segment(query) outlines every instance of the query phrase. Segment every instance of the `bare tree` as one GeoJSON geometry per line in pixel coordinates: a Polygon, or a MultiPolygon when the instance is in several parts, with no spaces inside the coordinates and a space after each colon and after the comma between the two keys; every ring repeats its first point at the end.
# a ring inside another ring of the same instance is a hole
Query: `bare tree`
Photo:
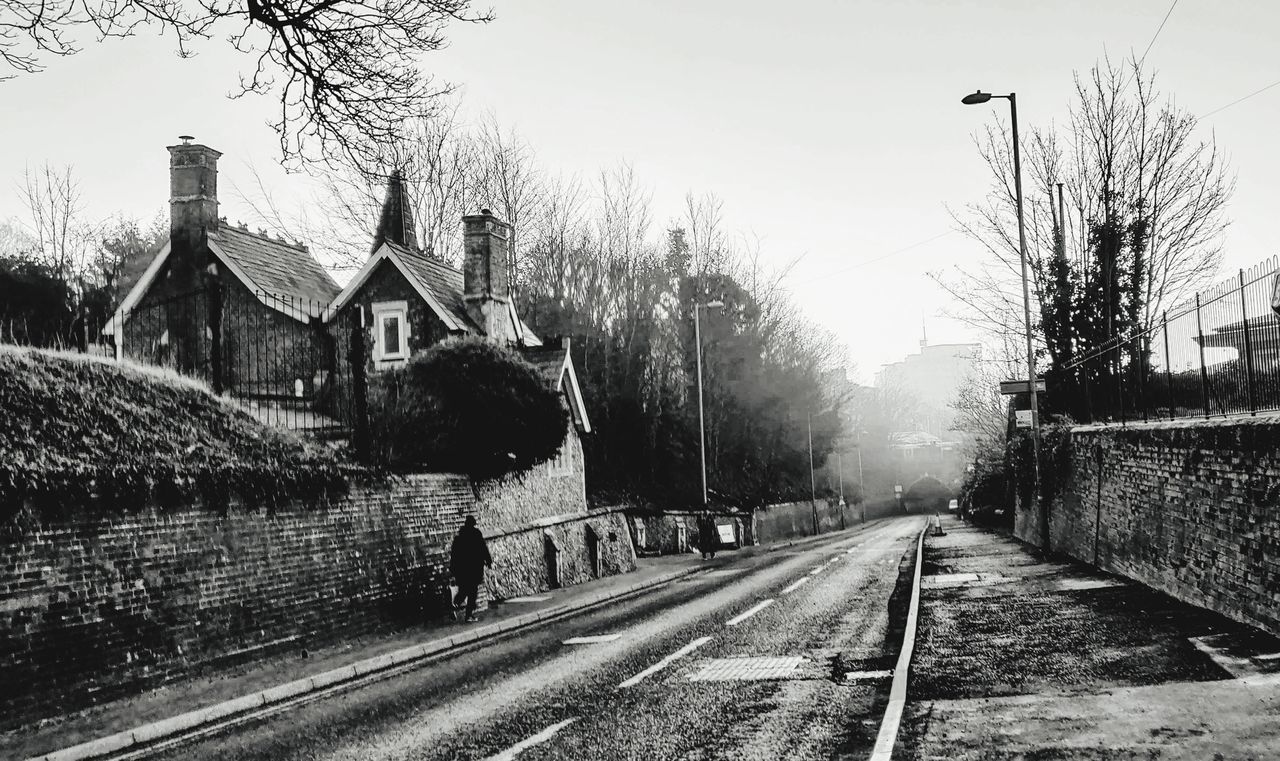
{"type": "Polygon", "coordinates": [[[23,203],[28,208],[27,232],[33,242],[36,255],[55,277],[68,284],[85,275],[92,247],[93,229],[84,217],[80,186],[69,165],[58,169],[47,162],[37,169],[26,167],[20,193],[23,203]]]}
{"type": "MultiPolygon", "coordinates": [[[[1035,315],[1043,315],[1060,228],[1069,268],[1077,281],[1087,278],[1091,260],[1090,229],[1116,224],[1142,233],[1134,244],[1132,299],[1140,326],[1149,327],[1162,309],[1171,306],[1211,280],[1220,262],[1222,234],[1228,223],[1224,211],[1235,184],[1212,136],[1199,139],[1197,119],[1155,88],[1153,75],[1143,70],[1140,61],[1130,60],[1119,67],[1106,60],[1075,80],[1075,101],[1063,132],[1054,127],[1023,130],[1024,206],[1035,315]],[[1064,221],[1056,220],[1057,183],[1063,184],[1067,206],[1064,221]]],[[[985,200],[953,215],[959,228],[988,251],[989,259],[976,265],[933,277],[967,308],[954,316],[994,332],[1023,332],[1011,132],[1004,121],[999,119],[974,139],[994,181],[985,200]]]]}
{"type": "Polygon", "coordinates": [[[489,208],[511,225],[511,238],[508,245],[513,283],[517,286],[523,282],[521,256],[521,247],[525,236],[536,237],[543,221],[540,217],[545,191],[544,173],[537,164],[533,149],[524,138],[511,128],[503,129],[491,113],[482,120],[474,133],[475,154],[473,167],[474,177],[472,202],[476,207],[489,208]]]}
{"type": "Polygon", "coordinates": [[[0,5],[0,60],[14,75],[40,71],[46,56],[67,56],[78,52],[82,31],[99,38],[131,36],[146,29],[173,36],[182,58],[194,54],[194,42],[224,34],[227,42],[250,61],[231,97],[270,92],[278,93],[280,108],[274,124],[286,162],[340,158],[368,165],[397,137],[400,122],[409,114],[429,113],[435,100],[453,88],[420,73],[418,56],[445,46],[445,29],[450,22],[489,22],[492,12],[471,13],[469,0],[12,0],[0,5]]]}

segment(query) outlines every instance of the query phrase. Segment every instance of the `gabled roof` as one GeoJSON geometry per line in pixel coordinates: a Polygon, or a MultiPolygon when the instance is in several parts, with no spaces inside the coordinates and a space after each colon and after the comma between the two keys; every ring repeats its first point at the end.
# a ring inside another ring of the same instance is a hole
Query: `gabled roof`
{"type": "Polygon", "coordinates": [[[229,266],[249,286],[268,293],[299,300],[316,302],[319,306],[315,309],[304,309],[309,313],[318,314],[341,291],[334,280],[308,252],[305,247],[225,225],[208,233],[209,245],[229,266]]]}
{"type": "MultiPolygon", "coordinates": [[[[411,250],[390,241],[383,241],[325,312],[325,319],[330,320],[352,299],[381,263],[385,261],[396,267],[450,331],[480,334],[480,331],[467,314],[463,297],[465,284],[462,272],[421,252],[411,250]]],[[[517,337],[523,346],[540,346],[541,342],[525,324],[518,319],[512,307],[509,311],[517,337]]]]}
{"type": "MultiPolygon", "coordinates": [[[[207,233],[209,249],[220,262],[265,305],[301,321],[321,315],[325,307],[340,290],[332,278],[308,252],[306,248],[225,224],[207,233]]],[[[166,242],[124,298],[112,318],[102,330],[102,335],[114,335],[116,324],[121,324],[142,299],[162,269],[171,252],[171,242],[166,242]]]]}
{"type": "Polygon", "coordinates": [[[567,344],[560,346],[523,347],[519,351],[520,355],[538,370],[539,374],[556,389],[562,390],[568,395],[570,402],[570,410],[575,423],[583,433],[590,433],[591,429],[580,387],[578,383],[569,348],[567,344]]]}

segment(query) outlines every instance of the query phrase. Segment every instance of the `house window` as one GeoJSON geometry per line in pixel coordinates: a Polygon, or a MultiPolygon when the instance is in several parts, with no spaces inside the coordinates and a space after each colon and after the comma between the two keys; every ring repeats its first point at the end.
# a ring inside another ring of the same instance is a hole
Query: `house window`
{"type": "Polygon", "coordinates": [[[409,326],[407,318],[407,303],[403,301],[395,302],[379,302],[372,305],[373,320],[375,332],[373,350],[373,357],[376,362],[388,363],[406,360],[409,355],[408,341],[409,337],[409,326]]]}

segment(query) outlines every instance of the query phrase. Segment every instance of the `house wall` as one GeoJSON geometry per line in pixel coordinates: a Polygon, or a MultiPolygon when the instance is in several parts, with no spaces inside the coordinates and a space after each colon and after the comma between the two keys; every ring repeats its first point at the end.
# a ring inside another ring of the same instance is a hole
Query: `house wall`
{"type": "Polygon", "coordinates": [[[364,310],[368,328],[366,344],[369,370],[376,370],[372,357],[375,335],[375,328],[372,318],[372,304],[380,302],[405,301],[407,306],[409,329],[408,345],[411,354],[417,353],[450,336],[449,330],[411,284],[393,264],[385,260],[379,264],[354,297],[340,312],[344,315],[354,315],[357,305],[364,310]]]}
{"type": "Polygon", "coordinates": [[[588,511],[585,490],[585,465],[582,445],[576,427],[568,426],[561,458],[538,466],[525,473],[477,485],[477,512],[480,528],[490,539],[490,550],[495,562],[488,581],[489,594],[500,600],[578,583],[596,575],[587,563],[588,546],[594,536],[599,543],[602,576],[635,569],[635,551],[621,511],[588,511]],[[559,553],[560,579],[555,584],[547,557],[549,546],[559,553]]]}
{"type": "MultiPolygon", "coordinates": [[[[1254,418],[1131,424],[1124,426],[1082,426],[1071,429],[1061,463],[1042,470],[1049,506],[1051,549],[1127,577],[1184,600],[1280,635],[1280,416],[1259,416],[1254,418]]],[[[1025,542],[1040,542],[1040,511],[1020,500],[1015,513],[1015,534],[1025,542]]]]}
{"type": "MultiPolygon", "coordinates": [[[[305,324],[262,303],[250,289],[225,271],[221,277],[222,387],[237,395],[294,396],[300,379],[304,396],[313,396],[324,374],[333,370],[332,342],[319,324],[305,324]]],[[[210,289],[173,295],[163,272],[125,321],[122,348],[124,358],[147,364],[183,368],[186,373],[213,383],[211,315],[214,304],[210,289]]]]}

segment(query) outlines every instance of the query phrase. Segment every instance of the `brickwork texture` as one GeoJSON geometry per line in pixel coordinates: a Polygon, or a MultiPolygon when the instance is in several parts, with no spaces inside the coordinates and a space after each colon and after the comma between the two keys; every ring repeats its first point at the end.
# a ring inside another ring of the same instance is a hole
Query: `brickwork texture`
{"type": "MultiPolygon", "coordinates": [[[[1049,497],[1050,540],[1052,549],[1137,581],[1183,600],[1280,635],[1280,416],[1241,419],[1133,424],[1126,427],[1079,426],[1071,430],[1060,485],[1049,497]]],[[[1039,514],[1030,504],[1019,503],[1015,515],[1015,534],[1024,541],[1039,544],[1039,514]]]]}

